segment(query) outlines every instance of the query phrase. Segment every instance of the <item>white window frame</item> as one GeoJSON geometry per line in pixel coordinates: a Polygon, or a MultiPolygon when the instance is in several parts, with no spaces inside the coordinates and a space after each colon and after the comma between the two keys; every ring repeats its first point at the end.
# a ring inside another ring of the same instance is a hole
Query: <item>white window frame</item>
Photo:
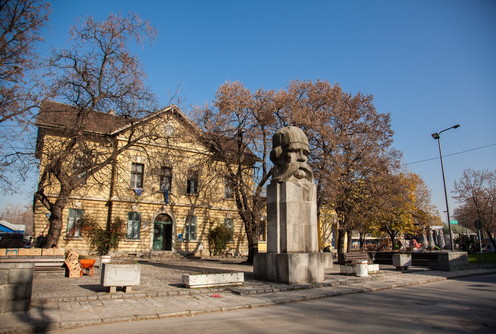
{"type": "Polygon", "coordinates": [[[196,241],[197,237],[197,216],[191,215],[189,215],[186,217],[183,240],[188,241],[196,241]]]}
{"type": "Polygon", "coordinates": [[[141,213],[137,212],[128,212],[127,225],[127,229],[126,238],[129,239],[140,239],[141,216],[141,213]]]}
{"type": "Polygon", "coordinates": [[[67,223],[66,236],[69,237],[81,237],[81,234],[80,227],[83,218],[84,210],[80,209],[70,208],[68,211],[68,219],[67,223]]]}

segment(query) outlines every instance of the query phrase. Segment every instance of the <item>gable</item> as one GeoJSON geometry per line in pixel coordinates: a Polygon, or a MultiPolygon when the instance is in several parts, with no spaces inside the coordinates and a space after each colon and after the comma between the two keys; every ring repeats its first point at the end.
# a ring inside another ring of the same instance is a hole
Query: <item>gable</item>
{"type": "Polygon", "coordinates": [[[128,124],[114,132],[117,137],[123,140],[127,140],[131,136],[141,135],[145,136],[143,143],[147,144],[172,148],[178,148],[199,151],[209,151],[209,147],[206,143],[205,137],[202,131],[174,105],[172,105],[156,112],[136,122],[128,124]]]}

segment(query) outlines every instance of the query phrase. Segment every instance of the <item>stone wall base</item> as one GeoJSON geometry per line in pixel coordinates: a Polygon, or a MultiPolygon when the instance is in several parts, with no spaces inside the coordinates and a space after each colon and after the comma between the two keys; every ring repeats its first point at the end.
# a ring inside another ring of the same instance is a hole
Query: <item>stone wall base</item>
{"type": "Polygon", "coordinates": [[[261,253],[256,256],[254,260],[254,276],[258,279],[289,284],[304,283],[320,282],[324,280],[324,268],[332,265],[332,253],[316,253],[261,253]]]}
{"type": "Polygon", "coordinates": [[[0,314],[14,312],[29,311],[30,306],[32,291],[33,270],[34,266],[33,263],[0,263],[0,314]]]}

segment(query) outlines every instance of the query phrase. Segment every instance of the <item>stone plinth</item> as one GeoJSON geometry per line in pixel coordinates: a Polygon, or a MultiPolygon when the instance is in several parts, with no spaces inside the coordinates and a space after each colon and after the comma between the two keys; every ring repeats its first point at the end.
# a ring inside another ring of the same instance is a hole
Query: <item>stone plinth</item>
{"type": "Polygon", "coordinates": [[[132,290],[132,286],[139,285],[140,281],[141,268],[139,264],[127,264],[109,263],[105,263],[102,270],[101,277],[101,284],[106,287],[110,287],[110,292],[115,292],[117,287],[124,287],[126,292],[130,292],[132,290]]]}
{"type": "Polygon", "coordinates": [[[254,266],[254,274],[257,279],[290,284],[301,283],[319,282],[324,280],[324,264],[329,257],[329,253],[318,253],[313,253],[260,253],[255,257],[254,266]]]}
{"type": "Polygon", "coordinates": [[[199,288],[220,286],[235,285],[241,285],[244,281],[244,273],[240,272],[234,273],[222,273],[200,274],[187,274],[182,276],[182,280],[184,285],[189,288],[199,288]]]}
{"type": "Polygon", "coordinates": [[[410,254],[393,254],[392,259],[393,265],[396,266],[397,269],[408,269],[408,267],[412,265],[412,255],[410,254]]]}
{"type": "Polygon", "coordinates": [[[273,182],[268,186],[267,193],[268,223],[267,240],[267,253],[291,253],[318,252],[318,233],[317,218],[316,195],[316,186],[309,182],[294,183],[292,182],[273,182]]]}
{"type": "Polygon", "coordinates": [[[259,253],[254,260],[254,273],[256,278],[269,281],[280,282],[289,284],[318,282],[324,280],[324,268],[332,268],[332,253],[323,253],[318,250],[318,231],[316,209],[316,186],[305,179],[300,182],[273,182],[268,186],[267,195],[268,218],[267,237],[267,253],[259,253]]]}

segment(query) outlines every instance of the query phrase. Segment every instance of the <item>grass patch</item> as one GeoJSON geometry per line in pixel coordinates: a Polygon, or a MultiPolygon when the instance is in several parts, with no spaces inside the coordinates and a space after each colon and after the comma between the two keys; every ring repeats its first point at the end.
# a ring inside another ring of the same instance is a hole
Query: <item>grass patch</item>
{"type": "MultiPolygon", "coordinates": [[[[468,263],[471,264],[480,264],[481,262],[481,254],[479,253],[473,253],[468,255],[468,263]]],[[[496,263],[496,253],[484,253],[482,254],[483,258],[483,262],[486,263],[496,263]]]]}

